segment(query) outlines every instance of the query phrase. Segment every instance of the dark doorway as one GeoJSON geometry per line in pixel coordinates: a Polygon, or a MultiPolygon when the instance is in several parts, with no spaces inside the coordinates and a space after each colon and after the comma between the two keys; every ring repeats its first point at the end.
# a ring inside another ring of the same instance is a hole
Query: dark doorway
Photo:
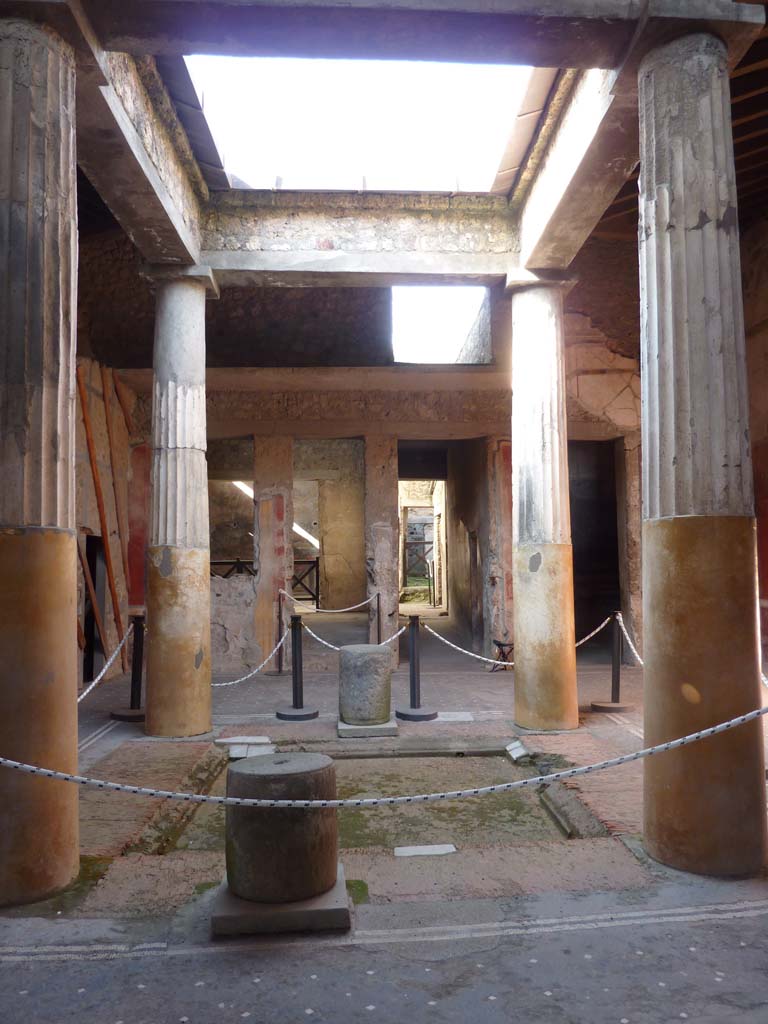
{"type": "MultiPolygon", "coordinates": [[[[83,656],[83,682],[90,682],[101,670],[105,661],[105,655],[88,589],[86,587],[84,610],[84,633],[86,644],[83,656]]],[[[86,559],[93,582],[96,599],[98,603],[101,622],[105,623],[105,601],[106,567],[102,538],[98,536],[86,536],[86,559]]]]}
{"type": "MultiPolygon", "coordinates": [[[[595,628],[606,616],[620,607],[620,594],[614,441],[573,441],[568,444],[570,487],[570,503],[574,568],[575,631],[577,640],[595,628]]],[[[610,631],[604,631],[605,643],[609,643],[610,631]]]]}

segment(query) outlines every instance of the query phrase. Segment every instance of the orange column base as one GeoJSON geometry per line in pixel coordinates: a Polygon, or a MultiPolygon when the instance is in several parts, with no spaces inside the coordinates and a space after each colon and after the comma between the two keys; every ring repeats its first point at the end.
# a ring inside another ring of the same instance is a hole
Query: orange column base
{"type": "MultiPolygon", "coordinates": [[[[0,753],[9,758],[70,773],[77,772],[76,542],[73,532],[41,528],[0,528],[0,753]]],[[[79,863],[78,791],[76,785],[23,774],[0,767],[0,906],[23,904],[43,899],[68,886],[78,875],[79,863]]]]}
{"type": "Polygon", "coordinates": [[[514,601],[515,721],[519,726],[536,731],[572,730],[579,727],[574,624],[572,547],[565,544],[526,544],[515,546],[513,561],[514,583],[514,601]]]}
{"type": "MultiPolygon", "coordinates": [[[[762,706],[758,646],[755,520],[747,517],[692,516],[649,521],[643,525],[643,572],[645,745],[654,745],[714,725],[762,706]]],[[[760,872],[766,862],[766,803],[762,719],[694,744],[644,760],[644,812],[645,846],[650,856],[674,868],[714,876],[745,876],[760,872]]]]}
{"type": "Polygon", "coordinates": [[[163,546],[149,548],[147,582],[147,641],[146,734],[158,736],[192,736],[211,731],[210,555],[208,549],[188,549],[163,546]]]}

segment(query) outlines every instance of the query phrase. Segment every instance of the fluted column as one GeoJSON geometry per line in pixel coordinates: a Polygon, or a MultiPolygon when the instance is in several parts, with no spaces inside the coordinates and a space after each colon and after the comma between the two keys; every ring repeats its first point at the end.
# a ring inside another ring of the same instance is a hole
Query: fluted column
{"type": "MultiPolygon", "coordinates": [[[[709,34],[694,34],[655,49],[642,62],[639,73],[641,146],[640,224],[643,420],[643,599],[645,678],[645,742],[655,744],[717,723],[760,706],[755,530],[738,229],[727,57],[725,44],[709,34]]],[[[765,788],[761,722],[645,761],[645,842],[650,855],[677,868],[716,875],[739,875],[758,871],[765,862],[765,788]]]]}
{"type": "Polygon", "coordinates": [[[537,730],[557,730],[578,728],[574,624],[572,550],[570,524],[563,335],[562,289],[555,285],[531,287],[512,296],[512,438],[514,649],[515,671],[515,722],[524,727],[537,730]]]}
{"type": "MultiPolygon", "coordinates": [[[[369,605],[369,643],[378,643],[378,604],[374,594],[380,594],[381,619],[381,640],[385,641],[397,631],[399,624],[399,567],[398,563],[399,543],[398,448],[397,437],[365,436],[365,553],[367,596],[374,598],[369,605]]],[[[393,662],[399,661],[398,644],[389,645],[393,650],[393,662]]]]}
{"type": "MultiPolygon", "coordinates": [[[[74,379],[77,246],[75,165],[75,67],[72,49],[47,28],[18,20],[0,20],[0,752],[11,758],[69,772],[77,771],[76,550],[74,506],[74,379]]],[[[0,905],[31,902],[66,886],[78,873],[78,796],[75,786],[0,769],[0,905]]]]}
{"type": "Polygon", "coordinates": [[[146,731],[151,735],[180,736],[203,734],[211,729],[210,551],[206,451],[205,381],[205,315],[206,289],[212,279],[200,268],[190,268],[180,276],[159,280],[156,309],[152,427],[152,470],[150,536],[148,555],[147,598],[148,650],[147,659],[146,731]]]}

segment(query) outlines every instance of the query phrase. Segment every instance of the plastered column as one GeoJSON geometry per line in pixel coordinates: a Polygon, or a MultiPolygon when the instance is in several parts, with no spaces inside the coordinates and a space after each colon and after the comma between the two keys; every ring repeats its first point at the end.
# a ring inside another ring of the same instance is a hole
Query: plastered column
{"type": "MultiPolygon", "coordinates": [[[[382,641],[393,635],[398,628],[399,584],[399,533],[398,452],[397,439],[392,437],[366,436],[365,441],[365,555],[368,597],[381,593],[382,641]]],[[[369,606],[369,641],[377,644],[377,605],[374,599],[369,606]]],[[[393,657],[397,660],[397,643],[395,643],[393,657]]]]}
{"type": "MultiPolygon", "coordinates": [[[[710,35],[698,34],[676,40],[646,55],[639,72],[641,148],[640,246],[643,414],[643,594],[646,745],[657,744],[760,707],[755,529],[738,230],[726,46],[710,35]]],[[[766,861],[765,788],[761,721],[645,761],[644,818],[646,848],[653,857],[677,868],[714,875],[743,875],[758,871],[766,861]]]]}
{"type": "Polygon", "coordinates": [[[538,730],[560,730],[578,728],[573,591],[573,569],[570,524],[563,339],[562,290],[557,286],[541,286],[514,293],[512,305],[512,472],[515,699],[515,721],[522,727],[538,730]]]}
{"type": "Polygon", "coordinates": [[[160,736],[184,736],[202,734],[211,729],[210,560],[206,444],[205,381],[205,278],[183,277],[158,281],[155,330],[152,429],[152,469],[150,531],[147,574],[147,619],[148,631],[146,715],[146,732],[160,736]]]}
{"type": "MultiPolygon", "coordinates": [[[[279,639],[278,616],[281,589],[290,594],[293,574],[293,551],[292,540],[294,455],[292,438],[264,436],[254,438],[254,490],[255,512],[254,541],[254,567],[256,574],[255,635],[263,659],[271,651],[279,639]]],[[[283,601],[283,631],[288,627],[294,606],[286,597],[283,601]]],[[[290,641],[283,646],[283,664],[287,666],[290,660],[290,641]]],[[[269,668],[276,667],[276,660],[269,668]]]]}
{"type": "MultiPolygon", "coordinates": [[[[21,21],[0,20],[0,750],[3,756],[67,772],[77,771],[76,547],[74,505],[74,375],[77,244],[75,166],[75,65],[72,49],[50,30],[21,21]]],[[[42,898],[68,885],[79,873],[78,794],[75,785],[0,770],[0,905],[24,903],[42,898]]]]}
{"type": "Polygon", "coordinates": [[[485,568],[484,602],[486,606],[484,619],[489,625],[489,640],[510,641],[513,636],[513,554],[511,517],[512,513],[511,446],[509,440],[489,436],[486,440],[488,502],[488,564],[485,568]]]}

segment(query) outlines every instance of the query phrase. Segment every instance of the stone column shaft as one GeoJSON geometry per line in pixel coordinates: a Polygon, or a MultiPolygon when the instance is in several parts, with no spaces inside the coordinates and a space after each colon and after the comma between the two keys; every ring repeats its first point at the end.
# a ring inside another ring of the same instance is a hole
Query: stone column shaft
{"type": "MultiPolygon", "coordinates": [[[[7,757],[68,772],[77,771],[76,547],[74,505],[74,381],[77,244],[75,162],[75,64],[72,49],[47,28],[16,20],[0,20],[0,582],[0,750],[7,757]]],[[[36,901],[69,884],[79,870],[78,793],[73,785],[1,770],[0,775],[0,905],[36,901]]]]}
{"type": "Polygon", "coordinates": [[[211,730],[210,597],[210,568],[205,405],[205,281],[182,277],[159,282],[156,311],[152,429],[152,488],[147,583],[148,650],[147,667],[146,730],[151,735],[172,736],[196,735],[211,730]]]}
{"type": "Polygon", "coordinates": [[[574,624],[572,552],[570,526],[563,336],[562,292],[559,286],[540,286],[515,293],[512,303],[512,447],[514,631],[515,641],[515,721],[523,727],[539,730],[571,729],[578,727],[574,624]]]}
{"type": "MultiPolygon", "coordinates": [[[[293,574],[293,491],[294,465],[293,438],[289,436],[267,437],[254,438],[254,467],[253,471],[255,511],[254,522],[254,567],[256,575],[255,635],[264,659],[279,640],[278,616],[281,589],[290,594],[293,574]]],[[[282,630],[289,626],[291,613],[300,612],[289,599],[283,598],[282,630]]],[[[289,640],[282,648],[284,668],[290,664],[291,645],[289,640]]],[[[278,662],[276,656],[267,670],[275,669],[278,662]]]]}
{"type": "MultiPolygon", "coordinates": [[[[643,60],[639,71],[641,147],[640,248],[643,415],[643,600],[645,679],[645,742],[653,745],[722,721],[760,706],[755,532],[737,210],[726,47],[714,36],[696,33],[655,49],[643,60]]],[[[706,741],[645,761],[645,843],[652,856],[674,867],[707,874],[738,875],[759,871],[766,858],[765,785],[760,721],[706,741]]]]}
{"type": "MultiPolygon", "coordinates": [[[[365,441],[365,554],[368,597],[381,593],[381,614],[382,642],[398,630],[399,590],[399,505],[398,482],[398,446],[396,438],[366,436],[365,441]]],[[[369,604],[369,642],[377,644],[377,604],[375,599],[369,604]]],[[[394,642],[393,660],[398,661],[398,645],[394,642]]]]}

